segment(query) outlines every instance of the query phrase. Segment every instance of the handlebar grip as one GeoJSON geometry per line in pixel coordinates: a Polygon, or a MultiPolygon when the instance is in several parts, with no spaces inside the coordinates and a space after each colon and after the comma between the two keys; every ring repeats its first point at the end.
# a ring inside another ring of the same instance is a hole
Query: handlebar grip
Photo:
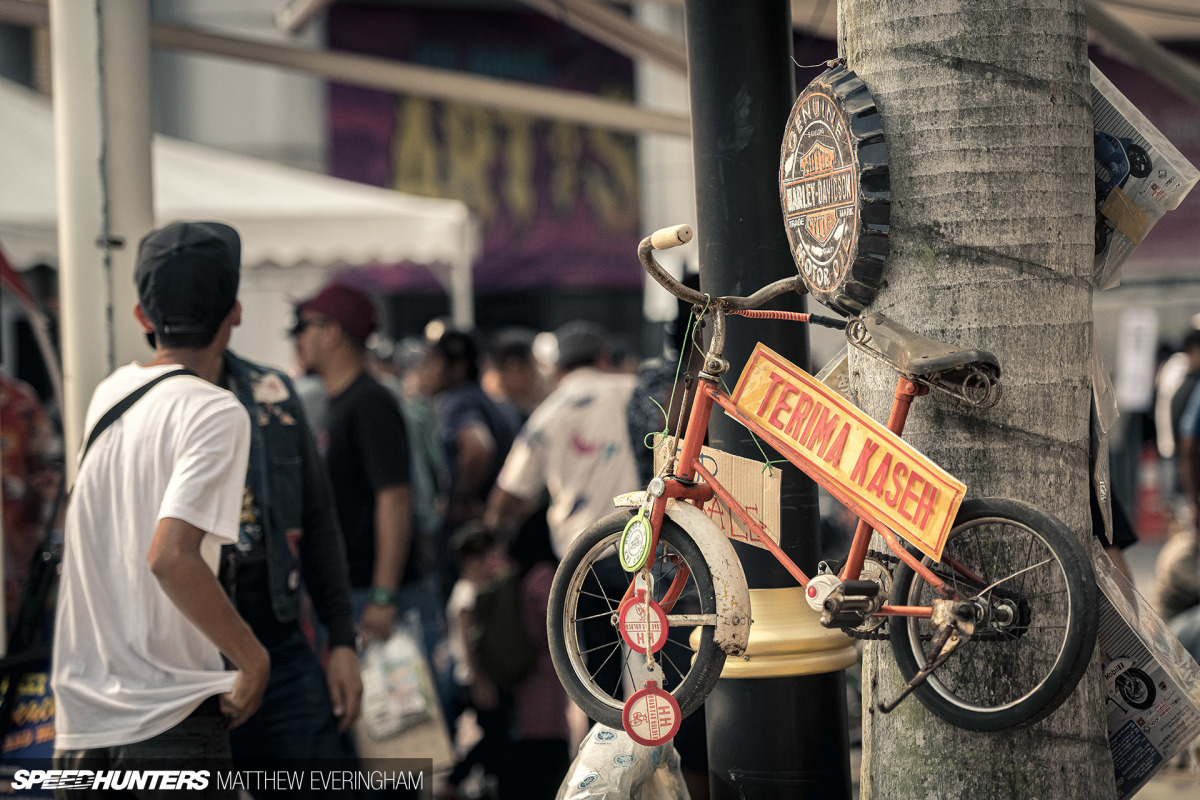
{"type": "Polygon", "coordinates": [[[693,236],[691,226],[684,224],[656,230],[650,237],[653,248],[657,250],[663,250],[675,247],[690,242],[693,236]]]}

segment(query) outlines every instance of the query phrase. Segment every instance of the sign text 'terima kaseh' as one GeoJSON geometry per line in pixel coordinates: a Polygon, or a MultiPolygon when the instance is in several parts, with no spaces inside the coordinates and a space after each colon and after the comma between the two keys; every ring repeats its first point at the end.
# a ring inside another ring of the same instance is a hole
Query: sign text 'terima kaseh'
{"type": "Polygon", "coordinates": [[[732,397],[739,411],[765,428],[792,454],[823,478],[825,483],[839,488],[868,513],[926,553],[938,560],[966,489],[964,485],[853,404],[765,346],[758,344],[740,377],[732,397]]]}

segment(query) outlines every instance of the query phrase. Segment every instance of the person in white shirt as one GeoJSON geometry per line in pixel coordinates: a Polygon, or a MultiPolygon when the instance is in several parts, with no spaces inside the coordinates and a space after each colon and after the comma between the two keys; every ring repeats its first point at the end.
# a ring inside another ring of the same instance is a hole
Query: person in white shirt
{"type": "Polygon", "coordinates": [[[613,497],[638,488],[638,479],[626,423],[626,409],[636,384],[635,375],[611,372],[611,350],[602,328],[579,320],[565,325],[556,332],[559,347],[558,368],[561,376],[557,386],[528,419],[508,455],[489,499],[486,521],[493,530],[512,531],[530,514],[544,490],[549,490],[550,504],[547,514],[554,554],[561,559],[575,538],[592,523],[614,511],[613,497]]]}
{"type": "MultiPolygon", "coordinates": [[[[140,243],[135,277],[139,299],[134,315],[156,349],[154,360],[122,366],[96,388],[85,419],[91,433],[107,412],[143,385],[170,372],[84,447],[65,523],[65,544],[54,641],[52,684],[56,702],[56,768],[135,769],[156,757],[170,759],[173,770],[199,762],[211,770],[229,765],[228,729],[241,724],[256,711],[267,683],[270,657],[229,601],[216,577],[220,545],[237,540],[249,445],[249,417],[235,396],[216,385],[232,327],[240,322],[241,308],[236,298],[241,244],[234,229],[217,223],[174,223],[147,235],[140,243]],[[222,655],[236,668],[226,671],[222,655]]],[[[203,796],[233,796],[211,783],[203,796]]]]}

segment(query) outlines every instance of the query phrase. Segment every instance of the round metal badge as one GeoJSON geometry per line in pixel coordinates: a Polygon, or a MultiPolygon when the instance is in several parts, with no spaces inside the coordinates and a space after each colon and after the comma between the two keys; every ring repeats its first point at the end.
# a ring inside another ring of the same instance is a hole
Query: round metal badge
{"type": "Polygon", "coordinates": [[[804,282],[815,299],[842,314],[856,315],[872,302],[878,289],[887,252],[890,221],[890,181],[885,140],[878,112],[864,82],[852,71],[838,65],[814,79],[797,98],[789,117],[781,148],[779,181],[781,202],[792,254],[804,282]]]}
{"type": "Polygon", "coordinates": [[[622,714],[622,721],[625,732],[636,742],[646,746],[661,745],[674,737],[678,731],[682,718],[680,708],[674,697],[659,687],[656,681],[647,681],[645,688],[637,692],[625,703],[622,714]]]}
{"type": "Polygon", "coordinates": [[[634,596],[625,600],[618,608],[618,629],[625,643],[634,651],[640,654],[659,651],[666,643],[669,624],[666,614],[660,606],[652,600],[647,601],[645,589],[639,589],[634,596]]]}
{"type": "Polygon", "coordinates": [[[622,568],[627,572],[636,572],[644,566],[650,553],[653,539],[650,521],[643,510],[639,510],[635,516],[629,520],[623,531],[618,550],[619,558],[622,568]]]}

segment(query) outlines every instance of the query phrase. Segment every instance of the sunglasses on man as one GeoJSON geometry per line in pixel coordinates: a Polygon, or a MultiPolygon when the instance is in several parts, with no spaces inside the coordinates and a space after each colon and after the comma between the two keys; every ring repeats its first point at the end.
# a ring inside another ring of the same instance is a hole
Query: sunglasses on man
{"type": "Polygon", "coordinates": [[[298,317],[292,328],[288,331],[288,335],[293,338],[297,337],[310,327],[321,328],[329,327],[330,321],[322,318],[310,318],[298,317]]]}

